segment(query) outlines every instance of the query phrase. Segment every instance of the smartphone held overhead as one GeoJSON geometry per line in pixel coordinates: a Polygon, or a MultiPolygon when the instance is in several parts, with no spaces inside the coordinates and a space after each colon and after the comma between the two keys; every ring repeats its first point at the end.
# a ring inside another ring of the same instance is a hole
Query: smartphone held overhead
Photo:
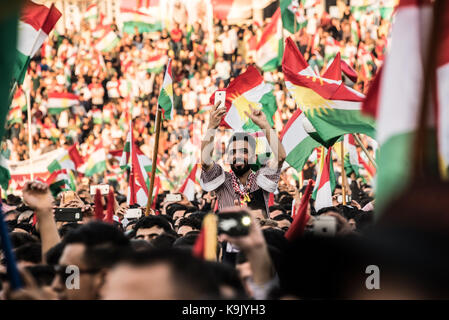
{"type": "Polygon", "coordinates": [[[214,105],[217,105],[218,102],[219,104],[217,107],[217,111],[218,109],[222,109],[226,110],[225,102],[226,98],[226,91],[217,91],[215,92],[214,101],[214,105]]]}

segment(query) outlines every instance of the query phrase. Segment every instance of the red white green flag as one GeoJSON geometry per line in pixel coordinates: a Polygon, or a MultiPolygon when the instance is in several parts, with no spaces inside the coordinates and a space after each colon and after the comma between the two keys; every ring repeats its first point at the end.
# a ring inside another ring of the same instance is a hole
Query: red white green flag
{"type": "Polygon", "coordinates": [[[256,65],[264,71],[271,71],[276,69],[280,65],[282,60],[283,46],[282,26],[281,13],[280,8],[278,8],[272,17],[271,22],[267,25],[263,31],[261,38],[257,46],[256,53],[256,65]]]}
{"type": "Polygon", "coordinates": [[[195,198],[195,191],[196,175],[198,164],[195,164],[189,174],[187,178],[179,190],[179,192],[184,194],[187,198],[189,201],[193,201],[195,198]]]}
{"type": "Polygon", "coordinates": [[[52,3],[49,9],[44,5],[38,4],[30,0],[26,0],[22,7],[18,28],[17,49],[17,57],[13,69],[13,81],[17,81],[19,85],[23,82],[30,60],[36,53],[38,51],[61,16],[61,14],[52,3]]]}

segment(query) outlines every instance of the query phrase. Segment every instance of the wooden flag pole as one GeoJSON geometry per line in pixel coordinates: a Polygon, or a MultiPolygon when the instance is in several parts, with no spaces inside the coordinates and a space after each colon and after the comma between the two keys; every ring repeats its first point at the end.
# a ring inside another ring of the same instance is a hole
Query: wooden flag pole
{"type": "MultiPolygon", "coordinates": [[[[343,205],[346,205],[346,186],[347,182],[346,175],[344,167],[344,144],[342,140],[341,145],[341,166],[342,184],[342,191],[343,201],[343,205]]],[[[331,161],[333,160],[331,159],[330,159],[331,161]]]]}
{"type": "Polygon", "coordinates": [[[155,132],[155,137],[153,153],[152,164],[152,168],[150,180],[150,184],[148,194],[148,200],[145,215],[148,216],[150,215],[150,211],[153,199],[153,191],[156,171],[159,141],[160,132],[161,124],[161,110],[159,106],[158,106],[156,115],[155,132]]]}
{"type": "Polygon", "coordinates": [[[30,90],[29,88],[26,92],[27,115],[28,135],[28,142],[29,154],[30,174],[31,180],[34,180],[34,176],[33,172],[34,172],[33,166],[32,151],[32,143],[31,124],[31,116],[32,118],[30,103],[30,90]]]}
{"type": "Polygon", "coordinates": [[[357,134],[352,134],[357,145],[361,147],[364,153],[365,153],[369,160],[376,169],[377,169],[377,165],[375,161],[363,144],[357,134]]]}

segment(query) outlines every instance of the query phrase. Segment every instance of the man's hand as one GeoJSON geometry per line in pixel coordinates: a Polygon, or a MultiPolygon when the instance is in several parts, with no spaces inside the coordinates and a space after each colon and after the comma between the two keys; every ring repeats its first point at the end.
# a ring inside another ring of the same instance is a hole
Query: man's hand
{"type": "Polygon", "coordinates": [[[226,109],[224,108],[219,108],[218,110],[218,106],[220,105],[219,101],[212,109],[210,113],[210,115],[208,129],[217,129],[222,119],[222,118],[226,113],[226,109]]]}
{"type": "Polygon", "coordinates": [[[47,211],[52,212],[53,204],[53,198],[50,192],[48,185],[39,181],[32,181],[26,183],[23,191],[23,199],[26,204],[35,211],[39,216],[39,213],[47,211]]]}
{"type": "Polygon", "coordinates": [[[257,125],[262,129],[267,129],[268,131],[271,127],[268,122],[266,117],[265,113],[260,110],[252,108],[250,104],[249,106],[251,113],[249,113],[245,111],[245,114],[257,125]]]}

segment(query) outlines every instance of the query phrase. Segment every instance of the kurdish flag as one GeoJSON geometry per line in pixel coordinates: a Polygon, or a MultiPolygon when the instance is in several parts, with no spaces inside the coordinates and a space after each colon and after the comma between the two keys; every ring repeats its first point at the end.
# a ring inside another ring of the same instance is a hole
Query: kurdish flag
{"type": "Polygon", "coordinates": [[[319,147],[320,145],[317,141],[308,135],[304,128],[303,123],[305,116],[303,112],[299,109],[297,109],[285,126],[281,134],[280,138],[287,154],[286,161],[289,164],[299,172],[303,169],[305,163],[315,148],[319,147]]]}
{"type": "Polygon", "coordinates": [[[360,177],[359,169],[361,168],[361,165],[359,161],[359,155],[355,142],[354,138],[352,134],[348,134],[344,136],[344,149],[346,152],[344,162],[344,166],[346,174],[348,177],[354,172],[356,176],[356,177],[360,177]]]}
{"type": "Polygon", "coordinates": [[[48,94],[48,100],[47,105],[49,114],[58,114],[65,110],[69,109],[70,107],[75,106],[79,104],[79,97],[76,95],[71,93],[65,92],[59,93],[61,92],[51,92],[49,93],[48,94]]]}
{"type": "Polygon", "coordinates": [[[203,220],[202,227],[199,235],[194,245],[192,254],[196,257],[203,260],[213,261],[217,261],[217,218],[215,214],[211,213],[205,216],[203,220]]]}
{"type": "Polygon", "coordinates": [[[318,192],[321,179],[326,167],[328,179],[330,183],[330,187],[331,195],[334,190],[336,185],[336,179],[333,167],[332,156],[332,147],[327,150],[323,147],[320,147],[319,165],[316,182],[315,186],[313,190],[312,197],[315,201],[317,198],[318,192]]]}
{"type": "Polygon", "coordinates": [[[149,73],[153,73],[157,74],[161,72],[164,68],[164,65],[168,62],[167,57],[166,55],[162,54],[158,54],[150,57],[149,57],[148,61],[144,62],[140,67],[141,70],[145,70],[149,73]]]}
{"type": "MultiPolygon", "coordinates": [[[[392,29],[392,38],[390,50],[381,69],[377,74],[368,92],[366,100],[363,106],[363,111],[377,118],[377,140],[380,146],[379,155],[377,159],[378,171],[376,185],[376,210],[381,212],[389,202],[400,194],[411,180],[411,160],[413,153],[413,143],[418,121],[420,106],[424,82],[423,61],[426,61],[425,55],[427,46],[423,39],[429,39],[433,13],[431,1],[407,0],[399,3],[392,29]],[[403,76],[406,71],[407,77],[403,76]]],[[[429,114],[429,119],[433,120],[429,114]]]]}
{"type": "Polygon", "coordinates": [[[143,7],[137,8],[138,4],[133,4],[128,0],[126,4],[122,4],[120,11],[120,17],[123,23],[123,32],[130,34],[134,34],[134,30],[137,26],[139,33],[148,32],[153,32],[162,30],[162,16],[160,7],[159,2],[161,0],[147,0],[147,8],[143,7]]]}
{"type": "Polygon", "coordinates": [[[19,106],[20,110],[25,111],[26,109],[26,98],[25,93],[22,88],[23,87],[19,86],[16,91],[13,98],[11,105],[11,108],[15,108],[19,106]]]}
{"type": "MultiPolygon", "coordinates": [[[[227,111],[221,123],[221,125],[231,128],[235,131],[239,131],[256,132],[261,130],[250,118],[246,116],[245,112],[250,112],[249,105],[254,109],[262,110],[265,114],[267,119],[271,126],[273,125],[273,116],[277,108],[276,100],[272,92],[273,86],[264,82],[263,78],[255,67],[248,66],[247,71],[240,75],[231,82],[226,89],[226,100],[225,104],[227,111]]],[[[212,105],[215,98],[213,94],[210,99],[212,105]]]]}
{"type": "Polygon", "coordinates": [[[16,61],[13,67],[13,80],[18,82],[20,84],[22,83],[29,63],[32,58],[40,48],[47,37],[61,16],[61,14],[53,4],[49,8],[44,5],[41,5],[29,0],[26,0],[22,8],[18,29],[17,52],[17,56],[16,61]]]}
{"type": "Polygon", "coordinates": [[[271,21],[265,28],[256,49],[256,65],[264,71],[270,71],[274,70],[281,64],[283,49],[282,22],[281,17],[281,12],[279,7],[272,17],[271,21]]]}
{"type": "Polygon", "coordinates": [[[10,125],[10,126],[16,123],[22,124],[22,111],[21,107],[17,106],[14,106],[16,107],[12,107],[9,111],[8,118],[8,125],[10,125]]]}
{"type": "MultiPolygon", "coordinates": [[[[335,187],[335,177],[332,178],[333,174],[333,169],[331,153],[331,148],[327,151],[325,158],[320,161],[320,172],[316,182],[315,188],[312,196],[315,200],[315,206],[316,212],[323,208],[332,206],[332,194],[335,187]]],[[[324,151],[320,154],[324,155],[324,151]]]]}
{"type": "Polygon", "coordinates": [[[145,168],[145,164],[141,162],[142,158],[138,156],[138,152],[139,148],[134,144],[131,150],[131,160],[129,180],[127,201],[128,205],[138,204],[141,206],[146,206],[148,201],[148,188],[149,182],[148,175],[145,168]]]}
{"type": "Polygon", "coordinates": [[[187,198],[189,201],[193,201],[195,198],[195,187],[196,175],[198,164],[195,164],[193,168],[191,170],[187,178],[179,190],[179,192],[184,194],[187,198]]]}
{"type": "Polygon", "coordinates": [[[65,169],[70,170],[75,172],[84,162],[84,161],[79,153],[76,145],[73,145],[67,149],[62,149],[60,155],[48,165],[47,169],[51,173],[58,170],[65,169]]]}
{"type": "Polygon", "coordinates": [[[84,19],[89,20],[97,20],[98,16],[98,7],[96,4],[92,4],[88,6],[84,14],[84,19]]]}
{"type": "Polygon", "coordinates": [[[96,148],[95,150],[90,156],[85,164],[81,166],[79,171],[84,173],[85,176],[90,177],[94,175],[94,174],[98,174],[102,173],[107,170],[106,169],[106,152],[101,142],[96,148]]]}
{"type": "Polygon", "coordinates": [[[437,86],[436,91],[438,110],[437,117],[438,139],[439,157],[440,171],[443,178],[448,179],[449,177],[449,90],[448,92],[449,84],[449,11],[446,3],[446,9],[443,16],[443,25],[440,42],[440,48],[438,51],[436,76],[437,78],[437,86]]]}
{"type": "Polygon", "coordinates": [[[7,190],[9,185],[9,180],[10,182],[11,178],[9,167],[9,162],[8,160],[3,153],[4,152],[0,152],[0,184],[1,188],[5,191],[7,190]]]}
{"type": "Polygon", "coordinates": [[[360,109],[364,96],[360,93],[344,85],[343,81],[324,78],[317,75],[306,62],[293,41],[289,37],[286,42],[286,46],[283,59],[283,69],[286,87],[295,100],[298,106],[304,113],[306,117],[305,126],[306,131],[314,134],[319,137],[322,144],[329,146],[341,136],[347,133],[362,133],[373,137],[375,133],[374,120],[361,114],[360,109]]]}
{"type": "Polygon", "coordinates": [[[171,59],[169,59],[168,62],[163,82],[161,90],[159,96],[158,100],[158,104],[162,109],[163,119],[169,120],[173,119],[174,113],[173,92],[171,63],[171,59]]]}
{"type": "Polygon", "coordinates": [[[65,168],[60,170],[55,171],[47,178],[46,182],[50,189],[54,197],[58,197],[57,196],[61,191],[70,190],[70,179],[65,168]]]}
{"type": "Polygon", "coordinates": [[[283,28],[291,34],[293,34],[307,26],[307,20],[305,16],[304,9],[299,3],[298,0],[280,0],[280,9],[282,13],[282,20],[283,28]]]}
{"type": "Polygon", "coordinates": [[[120,39],[111,27],[112,26],[105,26],[103,35],[98,39],[94,46],[97,51],[104,52],[109,52],[113,50],[119,43],[120,39]]]}

